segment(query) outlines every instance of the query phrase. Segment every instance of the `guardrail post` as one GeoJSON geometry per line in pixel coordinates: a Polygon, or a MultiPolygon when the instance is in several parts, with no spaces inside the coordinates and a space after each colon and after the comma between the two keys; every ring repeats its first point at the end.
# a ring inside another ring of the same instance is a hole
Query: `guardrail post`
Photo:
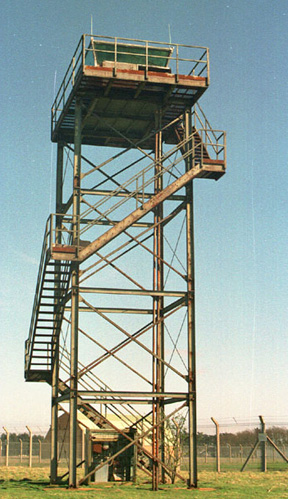
{"type": "Polygon", "coordinates": [[[211,84],[210,83],[210,63],[209,52],[209,48],[206,48],[206,53],[207,69],[207,85],[211,84]]]}
{"type": "MultiPolygon", "coordinates": [[[[83,34],[82,39],[82,71],[84,74],[85,64],[85,52],[86,42],[86,38],[85,34],[83,34]]],[[[92,49],[93,51],[93,47],[92,45],[92,49]]],[[[93,52],[94,54],[94,51],[93,52]]]]}
{"type": "Polygon", "coordinates": [[[216,430],[216,470],[219,474],[220,472],[220,436],[219,425],[217,421],[212,417],[211,418],[212,422],[215,424],[216,430]]]}
{"type": "Polygon", "coordinates": [[[149,78],[148,77],[148,61],[149,63],[148,54],[148,41],[146,41],[145,46],[145,79],[149,78]]]}
{"type": "Polygon", "coordinates": [[[114,54],[114,61],[113,76],[116,77],[117,75],[117,38],[115,37],[114,54]]]}
{"type": "Polygon", "coordinates": [[[176,48],[176,83],[178,83],[179,79],[179,47],[177,43],[176,48]]]}
{"type": "Polygon", "coordinates": [[[32,455],[33,441],[32,432],[30,428],[26,425],[26,427],[29,433],[29,467],[32,467],[32,455]]]}
{"type": "Polygon", "coordinates": [[[5,466],[8,467],[9,465],[9,437],[10,435],[8,430],[3,426],[3,428],[6,434],[6,444],[5,461],[5,466]]]}

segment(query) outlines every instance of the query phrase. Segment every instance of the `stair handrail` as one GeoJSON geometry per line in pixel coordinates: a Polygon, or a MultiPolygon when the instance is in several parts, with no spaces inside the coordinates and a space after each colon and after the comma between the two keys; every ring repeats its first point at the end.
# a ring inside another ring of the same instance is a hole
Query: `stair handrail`
{"type": "MultiPolygon", "coordinates": [[[[209,141],[209,145],[213,146],[214,151],[218,158],[218,156],[221,151],[222,150],[218,150],[218,144],[219,140],[223,137],[224,144],[223,146],[225,150],[225,133],[223,130],[219,130],[213,129],[209,121],[199,103],[196,103],[193,109],[192,116],[195,117],[194,125],[196,130],[199,129],[196,125],[196,119],[198,118],[200,124],[202,128],[205,132],[205,136],[209,141]],[[215,145],[212,139],[211,140],[210,134],[214,137],[216,143],[215,145]],[[217,136],[215,132],[220,132],[220,135],[217,136]],[[199,111],[198,113],[197,108],[199,111]]],[[[207,140],[205,140],[206,145],[208,145],[207,140]]]]}
{"type": "Polygon", "coordinates": [[[50,254],[52,231],[52,215],[49,215],[45,227],[44,236],[40,260],[38,273],[35,292],[33,305],[30,325],[28,338],[25,342],[25,369],[28,370],[30,366],[31,360],[31,348],[33,348],[34,339],[37,320],[39,308],[39,304],[42,290],[43,280],[46,264],[50,254]]]}

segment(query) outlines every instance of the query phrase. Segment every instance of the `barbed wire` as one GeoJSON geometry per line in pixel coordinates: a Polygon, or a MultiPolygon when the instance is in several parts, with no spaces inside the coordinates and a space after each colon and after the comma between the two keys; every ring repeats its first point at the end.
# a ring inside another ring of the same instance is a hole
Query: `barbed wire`
{"type": "MultiPolygon", "coordinates": [[[[22,421],[15,421],[11,424],[7,420],[3,421],[0,421],[0,434],[5,433],[3,426],[11,433],[19,434],[28,432],[26,425],[31,429],[33,434],[38,435],[46,436],[50,428],[50,424],[48,423],[44,425],[34,424],[29,423],[29,421],[24,422],[22,421]]],[[[229,429],[232,433],[236,432],[240,429],[246,428],[249,429],[259,427],[259,416],[255,416],[251,418],[242,418],[236,417],[218,418],[216,417],[221,431],[229,429]]],[[[268,428],[274,426],[288,428],[288,415],[275,416],[264,416],[265,422],[268,428]]],[[[214,425],[210,417],[208,418],[200,418],[198,421],[197,428],[198,432],[201,432],[214,430],[214,425]]]]}

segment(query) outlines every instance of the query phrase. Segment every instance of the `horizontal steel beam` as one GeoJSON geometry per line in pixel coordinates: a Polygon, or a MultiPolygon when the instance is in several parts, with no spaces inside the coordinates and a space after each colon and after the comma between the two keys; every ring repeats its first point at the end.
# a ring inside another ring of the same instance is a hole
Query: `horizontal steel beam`
{"type": "MultiPolygon", "coordinates": [[[[150,314],[154,313],[152,309],[124,308],[111,308],[95,307],[91,308],[87,307],[79,307],[79,312],[99,312],[104,313],[135,314],[139,314],[141,315],[150,314]]],[[[70,307],[65,307],[65,312],[71,312],[71,307],[69,306],[70,307]]]]}
{"type": "MultiPolygon", "coordinates": [[[[84,195],[94,195],[105,196],[109,195],[113,193],[113,197],[131,197],[132,193],[134,192],[117,192],[105,190],[83,189],[81,189],[81,194],[84,195]]],[[[186,200],[186,196],[184,195],[174,195],[170,196],[169,201],[184,201],[186,200]]],[[[156,193],[143,193],[142,195],[141,193],[141,198],[148,199],[152,198],[155,194],[156,193]]],[[[135,194],[132,196],[136,198],[135,194]]]]}
{"type": "MultiPolygon", "coordinates": [[[[95,221],[94,219],[81,219],[79,224],[87,225],[92,224],[90,225],[96,226],[98,225],[113,226],[119,223],[121,221],[117,220],[99,220],[95,221]]],[[[131,227],[138,227],[142,228],[151,227],[153,226],[153,223],[143,222],[137,222],[133,224],[132,223],[131,227]]]]}
{"type": "Polygon", "coordinates": [[[150,290],[134,289],[112,288],[105,288],[79,287],[79,292],[82,293],[108,294],[111,295],[111,294],[120,295],[118,294],[125,295],[150,296],[171,297],[185,297],[187,293],[179,291],[162,291],[150,290]]]}
{"type": "MultiPolygon", "coordinates": [[[[184,392],[180,392],[176,393],[172,392],[143,392],[137,391],[133,392],[123,391],[118,391],[86,390],[78,390],[79,396],[83,397],[87,396],[100,397],[113,397],[146,398],[170,398],[172,397],[179,400],[185,400],[188,396],[188,394],[184,392]]],[[[83,402],[87,400],[83,398],[83,402]]],[[[113,402],[112,398],[109,402],[113,402]]]]}
{"type": "MultiPolygon", "coordinates": [[[[106,398],[101,399],[89,398],[89,397],[82,400],[82,404],[84,402],[88,404],[93,404],[93,403],[109,405],[120,405],[133,404],[141,405],[156,404],[158,399],[156,400],[150,399],[152,398],[146,399],[137,399],[133,398],[133,399],[129,398],[117,399],[104,399],[106,398]]],[[[162,401],[160,402],[164,404],[164,405],[179,402],[179,399],[176,399],[172,398],[170,399],[166,399],[162,401]]]]}

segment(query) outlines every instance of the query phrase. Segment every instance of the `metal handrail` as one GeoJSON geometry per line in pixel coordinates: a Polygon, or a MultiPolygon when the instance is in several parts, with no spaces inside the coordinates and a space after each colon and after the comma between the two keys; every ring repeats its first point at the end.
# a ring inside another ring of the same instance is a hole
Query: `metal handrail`
{"type": "Polygon", "coordinates": [[[51,235],[52,237],[51,224],[52,220],[51,215],[48,218],[45,226],[44,237],[41,254],[36,286],[31,319],[29,333],[28,338],[25,343],[25,365],[26,371],[29,367],[31,362],[30,354],[33,347],[34,342],[35,330],[39,308],[40,299],[42,290],[43,278],[47,261],[49,250],[51,246],[51,235]]]}
{"type": "Polygon", "coordinates": [[[219,143],[223,136],[223,146],[226,150],[225,143],[225,137],[226,133],[222,130],[213,129],[203,110],[197,102],[194,107],[192,112],[192,116],[194,123],[194,128],[199,130],[202,129],[205,133],[206,140],[204,141],[205,145],[210,145],[213,147],[214,151],[218,157],[220,149],[219,148],[219,143]],[[197,124],[198,119],[200,126],[199,128],[197,124]],[[218,132],[221,135],[217,135],[218,132]],[[213,140],[211,137],[212,134],[213,140]]]}

